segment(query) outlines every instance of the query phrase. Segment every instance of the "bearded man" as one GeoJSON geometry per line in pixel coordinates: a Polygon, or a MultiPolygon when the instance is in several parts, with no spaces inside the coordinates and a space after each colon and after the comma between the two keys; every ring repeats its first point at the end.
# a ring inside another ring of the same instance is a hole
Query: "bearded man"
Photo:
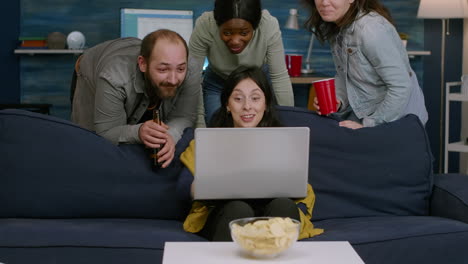
{"type": "Polygon", "coordinates": [[[168,30],[158,30],[149,34],[142,40],[135,38],[123,38],[107,41],[86,50],[77,63],[76,72],[76,85],[72,92],[72,113],[71,120],[82,127],[95,132],[115,144],[128,144],[142,143],[148,147],[154,149],[160,148],[156,159],[163,167],[167,167],[174,157],[175,145],[180,138],[185,128],[194,126],[196,119],[196,111],[200,94],[200,84],[194,83],[194,73],[190,72],[188,60],[188,49],[185,41],[178,33],[168,30]],[[159,109],[161,124],[153,121],[153,109],[159,109]]]}

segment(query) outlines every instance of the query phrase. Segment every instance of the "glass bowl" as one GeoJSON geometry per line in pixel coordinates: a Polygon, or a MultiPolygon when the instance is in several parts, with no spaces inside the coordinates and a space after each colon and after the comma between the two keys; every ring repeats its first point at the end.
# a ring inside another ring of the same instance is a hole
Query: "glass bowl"
{"type": "Polygon", "coordinates": [[[300,230],[300,222],[294,219],[279,217],[254,217],[250,218],[244,218],[233,220],[229,224],[232,240],[248,255],[259,258],[272,258],[277,256],[288,249],[297,241],[300,230]]]}

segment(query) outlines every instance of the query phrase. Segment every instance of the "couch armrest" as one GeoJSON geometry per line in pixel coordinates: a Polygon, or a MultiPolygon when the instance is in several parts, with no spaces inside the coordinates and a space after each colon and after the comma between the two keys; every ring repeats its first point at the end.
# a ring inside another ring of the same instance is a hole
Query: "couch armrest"
{"type": "Polygon", "coordinates": [[[454,219],[468,223],[468,175],[460,174],[436,174],[434,177],[434,185],[430,203],[430,215],[454,219]]]}

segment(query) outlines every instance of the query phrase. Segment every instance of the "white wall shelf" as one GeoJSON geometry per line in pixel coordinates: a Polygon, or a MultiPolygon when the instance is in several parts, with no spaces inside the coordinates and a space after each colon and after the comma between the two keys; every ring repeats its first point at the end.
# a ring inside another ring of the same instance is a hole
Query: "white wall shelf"
{"type": "Polygon", "coordinates": [[[407,52],[409,56],[413,55],[414,56],[426,56],[431,55],[431,51],[414,51],[414,50],[412,51],[408,50],[407,52]]]}
{"type": "Polygon", "coordinates": [[[414,58],[416,56],[427,56],[431,55],[431,51],[420,51],[412,50],[408,50],[407,53],[409,58],[414,58]]]}
{"type": "Polygon", "coordinates": [[[84,50],[60,49],[15,49],[14,52],[14,54],[26,54],[30,55],[41,54],[81,54],[85,51],[84,50]]]}
{"type": "Polygon", "coordinates": [[[468,101],[468,94],[453,93],[449,93],[447,99],[451,101],[468,101]]]}
{"type": "Polygon", "coordinates": [[[461,142],[457,142],[449,143],[448,146],[448,151],[459,152],[463,152],[468,153],[468,144],[467,146],[464,142],[460,141],[461,142]]]}
{"type": "Polygon", "coordinates": [[[445,135],[444,168],[444,173],[448,173],[448,152],[459,152],[468,153],[468,145],[464,141],[454,142],[449,143],[449,130],[450,112],[449,114],[450,106],[450,102],[456,101],[461,102],[468,102],[468,91],[466,91],[461,87],[461,92],[455,93],[450,92],[450,88],[456,86],[462,86],[462,82],[447,82],[446,85],[445,110],[445,135]]]}

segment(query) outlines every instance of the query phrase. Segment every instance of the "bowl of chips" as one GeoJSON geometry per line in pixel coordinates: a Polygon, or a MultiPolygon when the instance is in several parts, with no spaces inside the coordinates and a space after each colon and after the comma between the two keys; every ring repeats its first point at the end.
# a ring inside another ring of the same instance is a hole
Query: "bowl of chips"
{"type": "Polygon", "coordinates": [[[253,217],[251,218],[244,218],[231,221],[229,225],[231,232],[231,236],[234,242],[236,242],[245,253],[251,256],[259,258],[272,258],[277,256],[292,246],[297,241],[300,229],[300,222],[294,219],[281,217],[253,217]]]}

